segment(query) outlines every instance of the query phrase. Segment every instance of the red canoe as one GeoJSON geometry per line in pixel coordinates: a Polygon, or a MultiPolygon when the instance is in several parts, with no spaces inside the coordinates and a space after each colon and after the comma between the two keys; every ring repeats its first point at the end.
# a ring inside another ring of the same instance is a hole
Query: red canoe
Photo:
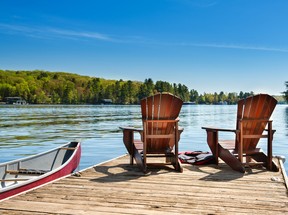
{"type": "Polygon", "coordinates": [[[81,146],[80,142],[71,142],[53,149],[46,152],[25,158],[12,161],[0,164],[0,178],[1,182],[0,191],[0,202],[8,198],[16,195],[30,190],[40,186],[64,176],[71,174],[78,166],[80,161],[81,153],[81,146]]]}

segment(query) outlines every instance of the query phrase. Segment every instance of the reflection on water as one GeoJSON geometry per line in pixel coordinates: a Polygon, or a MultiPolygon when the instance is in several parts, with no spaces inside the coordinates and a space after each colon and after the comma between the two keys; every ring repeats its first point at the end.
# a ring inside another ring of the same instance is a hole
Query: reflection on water
{"type": "Polygon", "coordinates": [[[288,107],[286,107],[285,110],[285,115],[286,127],[285,125],[286,128],[286,132],[287,130],[286,136],[288,136],[288,107]]]}
{"type": "Polygon", "coordinates": [[[129,109],[125,106],[60,106],[62,105],[48,106],[35,105],[27,106],[0,106],[0,151],[1,155],[0,162],[6,161],[33,154],[47,150],[55,147],[55,145],[64,143],[75,140],[81,141],[83,146],[83,154],[80,169],[125,153],[122,143],[122,135],[118,127],[127,123],[127,122],[140,121],[139,110],[139,106],[129,106],[129,109]]]}
{"type": "MultiPolygon", "coordinates": [[[[82,142],[83,151],[80,165],[80,169],[88,167],[100,162],[122,155],[127,152],[122,142],[122,134],[118,126],[141,126],[140,106],[136,105],[127,106],[99,105],[81,105],[77,106],[53,105],[48,106],[40,105],[18,106],[1,105],[0,108],[0,162],[11,160],[41,152],[53,148],[57,145],[72,141],[77,140],[82,142]]],[[[209,150],[206,141],[206,132],[200,127],[211,125],[224,128],[235,128],[237,107],[234,105],[229,106],[211,105],[189,105],[182,108],[180,116],[180,126],[184,128],[180,142],[180,151],[195,150],[209,150]]],[[[288,105],[278,105],[273,114],[273,126],[277,131],[274,138],[274,144],[273,149],[275,155],[285,155],[288,160],[287,140],[288,130],[288,105]]],[[[222,138],[234,138],[233,134],[224,133],[222,138]]],[[[266,147],[266,143],[260,143],[262,147],[266,147]]],[[[284,164],[288,170],[288,161],[284,164]]]]}

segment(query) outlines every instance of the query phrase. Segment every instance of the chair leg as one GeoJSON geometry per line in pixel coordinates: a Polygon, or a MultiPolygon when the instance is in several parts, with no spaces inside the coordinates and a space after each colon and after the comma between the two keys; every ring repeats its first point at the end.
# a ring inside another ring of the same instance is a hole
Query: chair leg
{"type": "Polygon", "coordinates": [[[273,169],[272,154],[272,144],[273,136],[272,125],[272,121],[269,121],[268,124],[268,131],[267,146],[267,169],[271,170],[273,169]]]}
{"type": "Polygon", "coordinates": [[[229,166],[234,170],[243,173],[245,173],[245,169],[242,164],[229,150],[225,149],[220,145],[218,147],[219,153],[219,157],[229,166]]]}
{"type": "Polygon", "coordinates": [[[179,162],[178,155],[174,154],[173,156],[167,156],[166,159],[166,163],[171,163],[177,172],[181,172],[181,173],[183,172],[183,168],[180,161],[179,162]]]}
{"type": "Polygon", "coordinates": [[[174,168],[176,171],[180,172],[181,167],[178,162],[178,156],[175,154],[172,155],[171,153],[168,157],[166,154],[166,164],[171,164],[174,168]]]}
{"type": "Polygon", "coordinates": [[[134,154],[133,156],[138,167],[145,173],[147,170],[146,162],[144,160],[142,155],[136,147],[134,150],[134,154]]]}
{"type": "Polygon", "coordinates": [[[136,148],[133,145],[134,140],[134,136],[133,131],[129,130],[123,130],[123,142],[130,156],[130,164],[133,165],[133,156],[135,152],[134,148],[136,148]]]}
{"type": "Polygon", "coordinates": [[[219,144],[218,143],[218,132],[214,130],[207,130],[209,129],[206,130],[207,134],[207,142],[214,157],[215,157],[216,162],[217,166],[219,162],[219,157],[229,166],[234,170],[239,172],[244,173],[245,171],[245,170],[243,166],[239,160],[227,149],[225,149],[219,144]]]}
{"type": "Polygon", "coordinates": [[[218,133],[217,131],[207,130],[206,129],[207,133],[207,140],[208,146],[209,146],[212,153],[215,158],[215,159],[217,166],[219,162],[218,158],[219,156],[218,147],[218,133]]]}
{"type": "Polygon", "coordinates": [[[271,171],[278,172],[279,170],[279,168],[273,160],[271,160],[272,165],[270,169],[269,166],[269,164],[267,164],[268,157],[265,153],[261,152],[256,154],[251,155],[252,158],[257,162],[263,162],[265,167],[269,170],[271,171]]]}
{"type": "Polygon", "coordinates": [[[180,161],[179,160],[175,162],[177,163],[173,165],[176,171],[180,172],[181,174],[183,172],[183,168],[180,161]]]}

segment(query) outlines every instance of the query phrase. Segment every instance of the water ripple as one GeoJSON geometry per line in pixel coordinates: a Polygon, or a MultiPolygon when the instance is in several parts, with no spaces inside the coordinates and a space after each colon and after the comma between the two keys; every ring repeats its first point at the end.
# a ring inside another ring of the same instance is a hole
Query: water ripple
{"type": "MultiPolygon", "coordinates": [[[[126,153],[125,147],[122,142],[122,131],[118,128],[121,126],[132,126],[141,127],[140,106],[136,105],[127,106],[123,105],[116,106],[112,105],[70,105],[39,105],[17,106],[2,105],[0,108],[0,162],[2,162],[41,152],[53,148],[57,145],[76,140],[82,142],[83,151],[80,166],[81,169],[126,153]]],[[[183,106],[180,116],[180,124],[184,129],[180,142],[180,151],[203,150],[209,150],[206,141],[206,132],[200,127],[211,125],[218,127],[235,128],[237,106],[203,105],[192,105],[190,106],[183,106]]],[[[285,155],[288,160],[288,148],[287,144],[288,128],[288,105],[278,105],[272,116],[274,120],[273,125],[277,132],[275,133],[273,149],[275,155],[285,155]]],[[[219,137],[223,138],[234,138],[233,134],[226,133],[219,137]]],[[[261,142],[261,147],[265,148],[266,144],[261,142]]],[[[288,169],[288,162],[285,162],[285,168],[288,169]]]]}

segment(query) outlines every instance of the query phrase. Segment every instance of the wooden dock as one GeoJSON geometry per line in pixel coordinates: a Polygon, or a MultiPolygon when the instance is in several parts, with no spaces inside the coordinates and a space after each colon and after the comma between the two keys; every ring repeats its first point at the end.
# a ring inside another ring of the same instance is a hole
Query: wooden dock
{"type": "Polygon", "coordinates": [[[4,215],[9,214],[17,215],[22,214],[78,214],[164,214],[249,214],[288,214],[288,204],[287,189],[285,181],[286,174],[279,172],[270,172],[263,169],[254,169],[242,174],[232,170],[224,164],[203,166],[184,165],[184,173],[178,173],[169,168],[161,169],[154,169],[145,176],[136,166],[129,166],[129,156],[124,156],[87,169],[81,172],[81,176],[70,176],[24,194],[9,199],[0,203],[0,214],[4,215]]]}

